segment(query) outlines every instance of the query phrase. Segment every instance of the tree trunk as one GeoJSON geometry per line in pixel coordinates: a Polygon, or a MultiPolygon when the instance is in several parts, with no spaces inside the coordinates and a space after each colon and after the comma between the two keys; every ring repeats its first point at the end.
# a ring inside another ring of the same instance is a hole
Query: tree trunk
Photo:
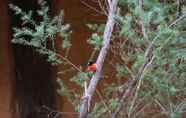
{"type": "Polygon", "coordinates": [[[13,76],[13,64],[12,53],[12,49],[10,45],[10,20],[8,14],[8,6],[7,8],[8,1],[6,0],[0,0],[0,97],[0,117],[5,118],[11,118],[11,106],[10,108],[11,100],[11,84],[13,76]]]}

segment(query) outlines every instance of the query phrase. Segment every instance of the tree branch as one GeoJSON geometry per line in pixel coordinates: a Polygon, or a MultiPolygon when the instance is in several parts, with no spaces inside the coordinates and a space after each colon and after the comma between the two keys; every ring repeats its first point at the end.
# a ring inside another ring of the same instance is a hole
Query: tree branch
{"type": "Polygon", "coordinates": [[[119,0],[112,0],[112,1],[109,6],[110,6],[108,17],[105,29],[103,36],[103,46],[99,54],[98,58],[96,62],[97,66],[97,70],[95,74],[92,78],[89,84],[87,91],[88,92],[84,94],[86,98],[87,99],[82,99],[82,102],[80,107],[80,111],[79,118],[86,118],[88,114],[89,104],[91,101],[92,97],[95,92],[98,81],[100,80],[102,68],[106,55],[110,46],[110,42],[113,29],[114,25],[115,21],[114,23],[114,18],[115,14],[118,1],[119,0]]]}

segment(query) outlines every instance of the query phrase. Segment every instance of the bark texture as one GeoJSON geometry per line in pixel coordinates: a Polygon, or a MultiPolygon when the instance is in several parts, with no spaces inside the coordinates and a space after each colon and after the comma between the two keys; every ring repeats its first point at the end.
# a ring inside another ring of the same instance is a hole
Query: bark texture
{"type": "Polygon", "coordinates": [[[99,54],[98,58],[96,62],[97,66],[97,70],[93,77],[92,77],[87,90],[87,93],[83,94],[85,95],[85,99],[82,99],[82,104],[81,102],[80,111],[79,118],[86,118],[88,114],[89,104],[96,89],[97,84],[100,79],[101,75],[102,67],[107,53],[110,46],[110,42],[113,29],[115,22],[114,23],[114,18],[118,1],[119,0],[112,0],[110,3],[108,0],[109,5],[109,9],[108,12],[109,12],[105,29],[103,36],[103,46],[99,54]]]}

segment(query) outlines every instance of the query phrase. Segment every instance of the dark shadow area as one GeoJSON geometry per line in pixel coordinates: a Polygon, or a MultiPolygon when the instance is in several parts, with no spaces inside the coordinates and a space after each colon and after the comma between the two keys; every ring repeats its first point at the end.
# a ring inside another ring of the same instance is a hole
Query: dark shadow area
{"type": "MultiPolygon", "coordinates": [[[[12,44],[13,46],[13,52],[15,64],[15,71],[16,75],[15,79],[13,83],[13,105],[14,109],[15,117],[22,118],[53,118],[57,113],[52,111],[56,109],[56,98],[55,75],[55,68],[45,61],[45,57],[42,56],[37,53],[32,47],[19,45],[17,44],[12,44]],[[49,110],[44,107],[46,107],[51,109],[53,110],[49,110]]],[[[21,9],[25,11],[37,9],[38,5],[37,4],[37,0],[9,0],[9,3],[11,3],[15,5],[20,7],[21,9]]],[[[17,26],[21,24],[18,16],[15,16],[10,10],[11,20],[11,27],[17,26]]],[[[50,0],[46,1],[50,4],[50,0]]],[[[37,20],[37,15],[36,18],[37,20]]],[[[24,37],[27,38],[29,37],[24,37]]]]}

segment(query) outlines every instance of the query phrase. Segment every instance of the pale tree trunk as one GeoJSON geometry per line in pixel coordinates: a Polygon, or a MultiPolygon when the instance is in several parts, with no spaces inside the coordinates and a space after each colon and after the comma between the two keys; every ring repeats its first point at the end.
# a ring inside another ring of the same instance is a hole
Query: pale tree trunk
{"type": "Polygon", "coordinates": [[[99,80],[100,80],[102,67],[107,53],[110,46],[110,42],[113,29],[115,23],[114,18],[117,6],[118,0],[111,0],[113,1],[108,0],[109,8],[108,12],[108,16],[106,25],[103,36],[103,46],[99,54],[98,58],[96,62],[97,66],[97,70],[93,77],[91,79],[87,90],[86,93],[84,93],[85,96],[83,100],[82,98],[80,109],[79,118],[86,118],[88,114],[89,104],[91,101],[93,95],[96,89],[97,84],[99,80]]]}

